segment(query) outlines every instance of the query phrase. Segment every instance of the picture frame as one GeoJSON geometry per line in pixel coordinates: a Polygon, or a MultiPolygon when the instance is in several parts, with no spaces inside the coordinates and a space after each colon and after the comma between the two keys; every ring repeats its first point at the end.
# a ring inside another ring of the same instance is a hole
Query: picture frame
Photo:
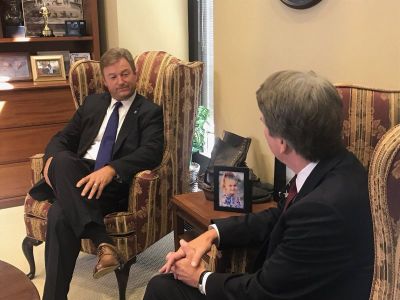
{"type": "Polygon", "coordinates": [[[249,169],[244,167],[214,166],[214,210],[221,211],[227,211],[243,213],[247,213],[251,212],[252,203],[251,198],[251,189],[249,177],[249,169]]]}
{"type": "Polygon", "coordinates": [[[59,51],[38,51],[37,54],[38,56],[53,55],[63,55],[65,71],[67,77],[68,77],[70,65],[70,52],[66,50],[63,50],[59,51]]]}
{"type": "Polygon", "coordinates": [[[91,58],[91,57],[90,53],[82,52],[84,53],[70,53],[70,66],[72,66],[76,61],[83,60],[90,60],[91,58]]]}
{"type": "Polygon", "coordinates": [[[21,52],[22,53],[10,53],[4,52],[6,53],[0,53],[0,81],[19,81],[30,80],[32,79],[31,66],[29,62],[29,54],[21,52]]]}
{"type": "Polygon", "coordinates": [[[86,34],[86,21],[84,20],[69,20],[65,21],[65,35],[68,36],[85,36],[86,34]]]}
{"type": "Polygon", "coordinates": [[[30,56],[31,61],[32,73],[33,77],[33,81],[51,81],[66,80],[66,75],[65,71],[63,55],[42,55],[38,56],[30,56]]]}

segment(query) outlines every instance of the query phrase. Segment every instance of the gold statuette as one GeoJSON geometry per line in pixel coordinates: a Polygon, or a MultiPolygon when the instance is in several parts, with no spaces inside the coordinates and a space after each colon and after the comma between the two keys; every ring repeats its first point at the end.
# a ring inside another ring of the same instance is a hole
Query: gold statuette
{"type": "Polygon", "coordinates": [[[43,6],[40,8],[39,12],[42,16],[44,20],[44,26],[41,32],[40,36],[45,37],[53,37],[54,35],[52,29],[49,28],[48,24],[48,20],[50,13],[48,9],[44,3],[43,6]]]}

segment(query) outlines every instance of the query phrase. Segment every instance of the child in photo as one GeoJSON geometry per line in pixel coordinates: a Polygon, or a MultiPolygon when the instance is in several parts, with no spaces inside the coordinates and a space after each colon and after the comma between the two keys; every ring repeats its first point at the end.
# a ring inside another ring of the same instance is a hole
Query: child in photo
{"type": "Polygon", "coordinates": [[[220,203],[219,203],[221,207],[226,207],[243,208],[244,204],[243,200],[238,193],[239,188],[238,185],[240,180],[239,179],[233,172],[225,172],[223,176],[222,175],[221,185],[222,197],[220,197],[220,203]]]}

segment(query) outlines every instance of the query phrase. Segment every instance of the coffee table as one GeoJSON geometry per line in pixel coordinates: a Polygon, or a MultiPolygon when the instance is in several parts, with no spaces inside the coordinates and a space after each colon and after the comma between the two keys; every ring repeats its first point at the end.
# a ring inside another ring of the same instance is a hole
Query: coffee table
{"type": "Polygon", "coordinates": [[[0,260],[0,300],[8,300],[12,299],[25,300],[40,300],[39,294],[36,288],[29,278],[20,270],[12,265],[0,260]]]}

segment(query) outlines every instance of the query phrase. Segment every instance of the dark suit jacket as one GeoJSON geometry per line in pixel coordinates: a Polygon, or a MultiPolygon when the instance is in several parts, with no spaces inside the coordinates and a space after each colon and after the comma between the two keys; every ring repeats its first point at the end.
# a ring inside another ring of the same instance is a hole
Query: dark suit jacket
{"type": "MultiPolygon", "coordinates": [[[[162,160],[164,142],[163,115],[162,108],[148,100],[141,95],[137,94],[126,116],[117,138],[113,151],[113,155],[112,160],[109,164],[115,169],[123,182],[129,184],[133,176],[138,172],[147,169],[151,169],[157,166],[162,160]]],[[[65,128],[54,136],[46,147],[44,161],[58,152],[68,150],[78,154],[82,158],[93,142],[105,117],[107,109],[111,101],[111,97],[109,93],[105,93],[88,96],[81,107],[76,111],[73,117],[65,128]]],[[[38,200],[45,200],[39,198],[46,198],[51,190],[43,180],[31,189],[30,195],[38,200]]]]}
{"type": "Polygon", "coordinates": [[[338,300],[345,299],[368,300],[372,279],[374,258],[373,245],[372,222],[369,202],[367,177],[366,172],[354,155],[344,150],[332,159],[320,161],[307,179],[296,198],[283,214],[283,203],[279,203],[277,208],[241,217],[214,220],[220,232],[220,248],[237,247],[249,245],[257,245],[261,248],[255,274],[230,274],[214,273],[209,276],[206,283],[207,299],[299,299],[338,300]]]}

